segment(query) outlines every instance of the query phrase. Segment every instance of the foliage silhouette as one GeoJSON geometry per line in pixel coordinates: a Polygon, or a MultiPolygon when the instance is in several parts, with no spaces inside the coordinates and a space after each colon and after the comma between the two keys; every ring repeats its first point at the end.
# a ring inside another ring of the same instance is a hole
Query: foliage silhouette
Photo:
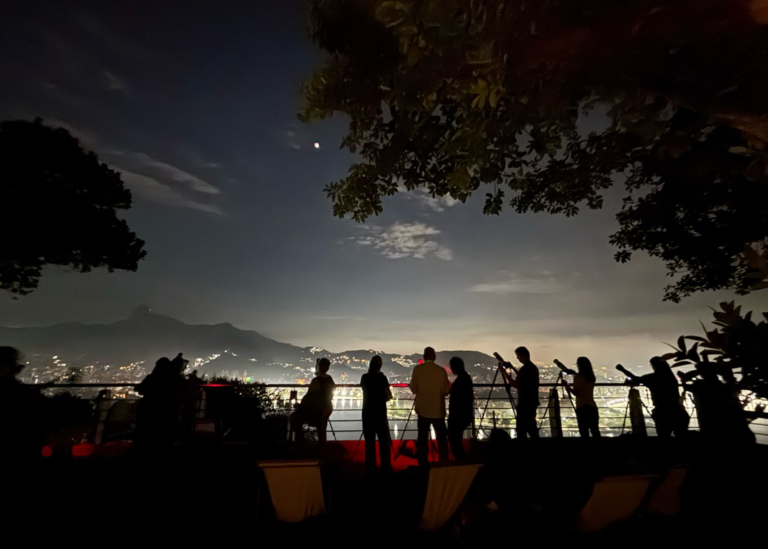
{"type": "Polygon", "coordinates": [[[602,208],[605,190],[622,182],[626,190],[624,204],[617,216],[619,230],[610,237],[618,262],[628,261],[636,250],[662,259],[675,282],[666,288],[665,299],[675,301],[701,290],[733,289],[742,293],[768,285],[764,244],[768,236],[768,176],[768,96],[764,92],[768,83],[768,11],[752,0],[640,0],[635,2],[542,0],[312,0],[310,11],[310,35],[327,54],[324,64],[307,80],[301,120],[318,120],[341,112],[350,118],[349,131],[341,145],[361,157],[344,178],[325,187],[335,215],[360,221],[382,212],[382,198],[404,190],[424,189],[434,197],[450,196],[463,202],[483,187],[488,189],[483,213],[498,214],[506,202],[516,211],[576,215],[581,207],[602,208]]]}
{"type": "Polygon", "coordinates": [[[81,272],[88,272],[95,268],[105,267],[111,272],[116,269],[135,271],[139,262],[145,255],[144,244],[118,215],[118,211],[131,208],[131,193],[124,186],[119,173],[99,161],[95,153],[84,150],[76,138],[63,128],[45,126],[39,118],[32,122],[20,120],[0,122],[0,164],[4,170],[0,193],[0,234],[4,234],[0,252],[0,288],[17,295],[27,294],[37,289],[44,265],[68,266],[81,272]]]}
{"type": "MultiPolygon", "coordinates": [[[[754,397],[768,401],[768,313],[763,313],[764,320],[758,322],[752,321],[752,311],[742,315],[740,306],[735,306],[734,301],[720,303],[720,311],[713,309],[715,329],[710,331],[704,329],[706,337],[696,336],[681,336],[673,353],[666,354],[663,358],[676,360],[672,367],[692,366],[704,366],[713,370],[729,389],[739,393],[744,392],[748,394],[742,401],[746,406],[754,397]],[[695,342],[689,348],[686,344],[686,340],[695,342]]],[[[692,381],[701,377],[700,368],[680,375],[687,381],[692,381]]]]}

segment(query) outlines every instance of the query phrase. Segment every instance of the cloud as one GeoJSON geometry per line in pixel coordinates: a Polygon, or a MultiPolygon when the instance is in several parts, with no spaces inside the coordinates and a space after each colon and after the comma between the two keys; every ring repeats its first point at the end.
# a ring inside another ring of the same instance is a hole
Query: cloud
{"type": "Polygon", "coordinates": [[[423,259],[431,256],[446,261],[453,260],[453,251],[431,238],[441,234],[440,230],[422,223],[402,223],[398,222],[386,229],[378,226],[363,226],[366,234],[355,237],[350,237],[357,245],[373,249],[385,257],[392,259],[412,258],[423,259]]]}
{"type": "Polygon", "coordinates": [[[399,188],[399,192],[407,199],[412,199],[438,213],[444,212],[446,208],[453,207],[461,202],[449,196],[436,197],[432,197],[428,189],[421,187],[417,188],[412,191],[408,191],[402,184],[399,188]]]}
{"type": "Polygon", "coordinates": [[[187,208],[221,216],[222,213],[218,206],[210,204],[205,204],[186,197],[182,194],[170,186],[161,182],[154,178],[128,170],[116,165],[111,165],[114,169],[120,172],[123,180],[133,193],[145,200],[160,204],[187,208]]]}
{"type": "Polygon", "coordinates": [[[118,151],[108,151],[110,155],[127,157],[133,166],[137,166],[141,170],[153,172],[159,176],[169,179],[182,185],[193,191],[205,194],[217,195],[221,193],[220,189],[208,182],[176,166],[155,159],[145,153],[128,151],[116,150],[118,151]]]}
{"type": "Polygon", "coordinates": [[[122,172],[129,187],[141,198],[156,203],[192,209],[218,215],[223,214],[218,206],[210,203],[211,197],[221,194],[221,190],[209,182],[176,166],[156,159],[145,153],[121,150],[109,150],[103,155],[115,169],[122,172]]]}
{"type": "Polygon", "coordinates": [[[519,273],[509,272],[505,273],[505,276],[495,281],[475,285],[470,288],[470,291],[476,293],[487,293],[499,295],[524,294],[533,295],[540,295],[560,293],[566,289],[566,286],[557,280],[551,271],[545,271],[539,274],[529,275],[524,275],[519,273]]]}
{"type": "Polygon", "coordinates": [[[103,74],[104,80],[104,84],[107,90],[112,91],[118,91],[123,93],[129,96],[129,87],[126,81],[113,73],[109,71],[104,71],[103,74]]]}
{"type": "Polygon", "coordinates": [[[63,121],[54,119],[46,121],[48,124],[65,128],[73,135],[78,138],[85,147],[96,151],[101,159],[117,171],[121,172],[123,180],[136,196],[144,200],[160,204],[187,208],[216,215],[223,215],[218,206],[210,203],[212,197],[221,194],[221,190],[211,183],[179,167],[158,160],[145,153],[108,148],[97,135],[73,126],[63,121]]]}

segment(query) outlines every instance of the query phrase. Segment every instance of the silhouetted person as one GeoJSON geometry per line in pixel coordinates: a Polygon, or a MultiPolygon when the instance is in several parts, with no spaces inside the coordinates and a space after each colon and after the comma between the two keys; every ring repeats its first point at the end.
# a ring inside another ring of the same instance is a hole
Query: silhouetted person
{"type": "Polygon", "coordinates": [[[371,358],[368,373],[363,375],[360,382],[363,394],[363,407],[362,412],[363,434],[365,438],[365,452],[366,472],[370,475],[375,475],[377,471],[376,460],[376,440],[378,436],[381,466],[383,473],[388,474],[392,472],[390,453],[390,433],[388,424],[386,403],[393,398],[387,377],[381,372],[383,362],[381,357],[377,355],[371,358]]]}
{"type": "Polygon", "coordinates": [[[518,347],[515,351],[516,357],[522,365],[515,379],[511,381],[511,385],[516,388],[518,393],[517,414],[517,439],[525,439],[529,436],[533,439],[539,439],[539,434],[536,422],[536,415],[539,404],[539,370],[530,358],[530,353],[526,347],[518,347]]]}
{"type": "Polygon", "coordinates": [[[142,397],[137,406],[136,443],[136,450],[166,452],[170,449],[178,434],[184,394],[184,380],[181,376],[178,361],[174,362],[163,356],[157,361],[154,369],[135,389],[142,397]]]}
{"type": "Polygon", "coordinates": [[[649,389],[654,407],[651,415],[654,421],[658,438],[669,438],[674,432],[675,436],[682,436],[687,430],[690,418],[680,402],[679,385],[678,381],[667,362],[659,357],[653,357],[650,361],[653,373],[640,376],[631,373],[622,366],[617,366],[630,380],[630,384],[641,384],[649,389]]]}
{"type": "Polygon", "coordinates": [[[19,382],[16,377],[24,368],[21,355],[14,347],[0,347],[0,449],[0,461],[18,464],[26,464],[41,456],[45,426],[45,399],[38,391],[19,382]]]}
{"type": "Polygon", "coordinates": [[[574,376],[571,391],[576,397],[576,415],[580,436],[583,438],[589,438],[590,434],[596,438],[600,438],[599,423],[599,413],[597,405],[594,399],[594,390],[596,379],[591,361],[586,357],[579,357],[577,360],[577,371],[565,368],[564,371],[569,374],[574,376]]]}
{"type": "MultiPolygon", "coordinates": [[[[714,441],[734,443],[755,443],[755,434],[751,431],[745,414],[736,394],[723,383],[719,379],[713,365],[698,363],[695,370],[700,376],[687,384],[688,389],[693,393],[699,427],[702,434],[714,441]]],[[[688,376],[683,375],[680,377],[685,380],[688,376]]]]}
{"type": "Polygon", "coordinates": [[[450,388],[448,424],[448,436],[452,452],[457,459],[462,460],[467,457],[463,444],[463,433],[472,424],[474,417],[474,397],[473,382],[471,376],[467,373],[463,360],[457,356],[450,359],[450,368],[456,378],[450,388]]]}
{"type": "Polygon", "coordinates": [[[204,384],[203,380],[198,377],[197,370],[193,370],[185,379],[184,388],[184,397],[182,407],[182,429],[186,437],[191,438],[195,435],[195,423],[199,406],[203,396],[203,392],[202,385],[204,384]]]}
{"type": "Polygon", "coordinates": [[[416,366],[413,371],[410,387],[415,396],[415,410],[417,414],[417,457],[420,466],[424,467],[428,465],[430,427],[434,428],[438,446],[439,460],[444,461],[448,459],[445,398],[449,392],[450,386],[446,370],[435,364],[436,354],[434,348],[428,347],[424,351],[424,363],[416,366]]]}
{"type": "Polygon", "coordinates": [[[328,372],[330,368],[330,359],[323,357],[316,362],[316,376],[311,382],[307,392],[296,409],[289,417],[292,431],[296,434],[298,439],[303,439],[303,425],[316,426],[318,435],[318,442],[323,445],[326,441],[328,420],[333,410],[332,400],[335,388],[335,384],[328,372]]]}

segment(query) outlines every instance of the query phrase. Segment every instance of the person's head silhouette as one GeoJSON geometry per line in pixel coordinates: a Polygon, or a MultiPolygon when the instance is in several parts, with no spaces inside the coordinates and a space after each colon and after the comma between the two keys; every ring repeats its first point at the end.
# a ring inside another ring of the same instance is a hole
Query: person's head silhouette
{"type": "Polygon", "coordinates": [[[466,372],[464,361],[458,357],[452,357],[450,360],[450,367],[453,374],[458,376],[459,375],[466,372]]]}
{"type": "Polygon", "coordinates": [[[520,363],[523,364],[530,362],[530,354],[529,350],[525,347],[521,346],[514,351],[517,358],[520,363]]]}
{"type": "Polygon", "coordinates": [[[166,357],[162,357],[157,360],[154,368],[152,374],[158,374],[163,375],[168,373],[172,366],[171,360],[166,357]]]}
{"type": "Polygon", "coordinates": [[[0,378],[14,377],[20,373],[24,366],[19,364],[22,358],[20,352],[15,348],[7,346],[2,346],[0,349],[0,378]]]}
{"type": "Polygon", "coordinates": [[[652,368],[655,373],[667,373],[672,371],[668,363],[660,357],[656,356],[650,359],[650,363],[652,368]]]}
{"type": "Polygon", "coordinates": [[[369,366],[369,373],[375,373],[380,372],[383,364],[383,359],[378,355],[376,355],[371,358],[369,366]]]}
{"type": "Polygon", "coordinates": [[[582,375],[588,382],[594,383],[596,379],[591,361],[586,357],[577,357],[577,365],[578,373],[582,375]]]}
{"type": "Polygon", "coordinates": [[[316,367],[318,375],[323,375],[327,374],[330,368],[331,364],[329,359],[325,357],[318,359],[317,365],[316,367]]]}
{"type": "Polygon", "coordinates": [[[430,361],[434,362],[436,359],[436,353],[433,347],[426,347],[424,351],[423,357],[425,361],[430,361]]]}

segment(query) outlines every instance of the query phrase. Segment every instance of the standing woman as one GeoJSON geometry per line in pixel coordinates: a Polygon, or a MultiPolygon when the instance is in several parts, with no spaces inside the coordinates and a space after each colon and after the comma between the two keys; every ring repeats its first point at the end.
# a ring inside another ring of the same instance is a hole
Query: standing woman
{"type": "Polygon", "coordinates": [[[576,414],[580,436],[583,438],[589,438],[591,434],[595,438],[600,438],[601,436],[599,429],[599,412],[594,397],[594,390],[596,379],[591,362],[587,357],[579,357],[577,360],[577,367],[578,371],[574,376],[572,387],[572,391],[576,397],[576,414]]]}
{"type": "Polygon", "coordinates": [[[467,456],[463,446],[463,432],[471,425],[474,418],[474,399],[473,382],[471,376],[467,373],[463,360],[457,356],[450,359],[450,368],[456,378],[450,389],[448,425],[448,436],[451,449],[455,457],[459,460],[465,460],[467,456]]]}
{"type": "Polygon", "coordinates": [[[383,362],[382,358],[377,355],[371,358],[368,372],[361,377],[361,385],[363,393],[363,408],[362,412],[363,432],[365,439],[365,453],[366,471],[369,476],[373,476],[377,473],[376,458],[376,439],[378,435],[381,466],[383,474],[389,474],[392,470],[390,456],[390,433],[388,424],[386,403],[392,398],[388,380],[381,370],[383,362]]]}

